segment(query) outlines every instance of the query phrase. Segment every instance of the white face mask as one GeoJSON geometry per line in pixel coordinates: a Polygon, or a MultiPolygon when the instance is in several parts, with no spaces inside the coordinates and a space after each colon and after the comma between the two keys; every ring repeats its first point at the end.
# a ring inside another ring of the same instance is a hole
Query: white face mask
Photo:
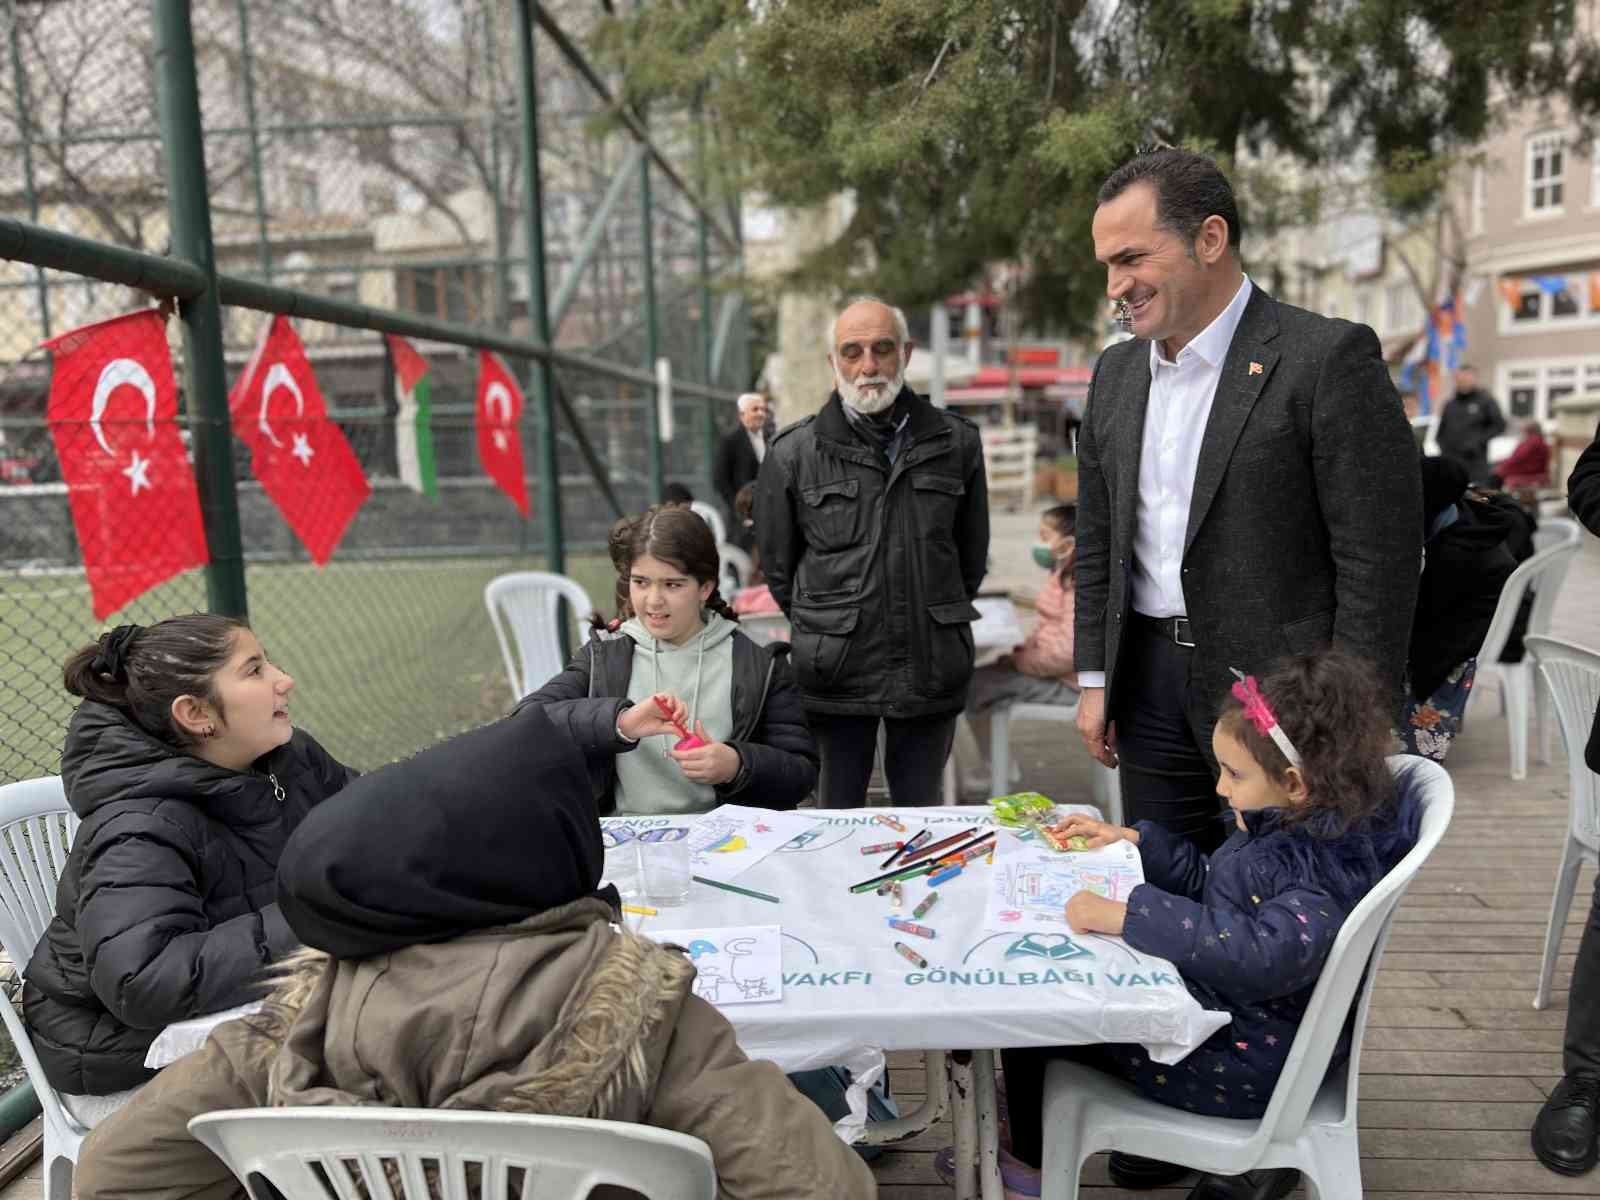
{"type": "Polygon", "coordinates": [[[853,384],[846,380],[836,366],[834,372],[835,385],[843,403],[862,415],[874,415],[888,410],[893,404],[904,383],[904,371],[903,367],[887,380],[881,375],[861,377],[853,384]],[[869,390],[861,385],[875,381],[884,381],[885,386],[869,390]]]}

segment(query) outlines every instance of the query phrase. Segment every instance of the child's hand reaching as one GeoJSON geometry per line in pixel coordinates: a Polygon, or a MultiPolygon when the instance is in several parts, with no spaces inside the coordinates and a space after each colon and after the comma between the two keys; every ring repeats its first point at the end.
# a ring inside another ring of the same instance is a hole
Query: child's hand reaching
{"type": "Polygon", "coordinates": [[[1065,906],[1065,917],[1071,929],[1077,933],[1102,933],[1121,936],[1128,906],[1122,902],[1113,901],[1087,890],[1080,890],[1069,899],[1065,906]]]}
{"type": "Polygon", "coordinates": [[[1052,830],[1060,839],[1077,836],[1085,838],[1085,849],[1093,849],[1109,845],[1120,840],[1126,840],[1136,845],[1139,841],[1137,830],[1111,824],[1083,814],[1071,814],[1055,825],[1052,830]]]}
{"type": "Polygon", "coordinates": [[[617,722],[619,731],[626,737],[636,741],[646,737],[661,735],[681,736],[678,731],[688,716],[688,706],[682,699],[670,693],[661,693],[656,696],[632,705],[623,711],[617,722]]]}

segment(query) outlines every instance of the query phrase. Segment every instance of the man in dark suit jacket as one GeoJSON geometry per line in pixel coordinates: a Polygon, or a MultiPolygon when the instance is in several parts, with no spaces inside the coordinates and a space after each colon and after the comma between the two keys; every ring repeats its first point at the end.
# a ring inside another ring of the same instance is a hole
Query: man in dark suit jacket
{"type": "Polygon", "coordinates": [[[768,415],[767,399],[760,393],[745,393],[738,398],[739,426],[726,434],[719,445],[714,464],[714,483],[717,494],[725,506],[730,541],[748,551],[752,539],[736,512],[736,497],[742,488],[756,479],[766,451],[767,439],[765,427],[768,415]]]}
{"type": "Polygon", "coordinates": [[[1136,338],[1105,350],[1096,366],[1080,440],[1076,647],[1082,692],[1077,725],[1092,755],[1120,770],[1129,817],[1151,819],[1209,849],[1223,841],[1211,740],[1216,711],[1233,681],[1230,669],[1262,675],[1275,658],[1338,646],[1375,662],[1398,699],[1421,563],[1421,492],[1418,451],[1373,333],[1368,327],[1322,317],[1275,301],[1241,273],[1238,212],[1229,184],[1210,159],[1165,148],[1139,156],[1115,171],[1102,188],[1093,224],[1096,257],[1108,267],[1108,291],[1136,338]]]}

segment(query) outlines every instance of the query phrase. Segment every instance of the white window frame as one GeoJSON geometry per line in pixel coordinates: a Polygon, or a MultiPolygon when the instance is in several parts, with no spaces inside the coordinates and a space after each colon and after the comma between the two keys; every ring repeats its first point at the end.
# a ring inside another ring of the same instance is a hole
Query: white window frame
{"type": "Polygon", "coordinates": [[[1530,416],[1542,422],[1549,422],[1553,417],[1549,395],[1552,386],[1561,387],[1574,384],[1573,394],[1581,395],[1592,389],[1590,381],[1600,384],[1600,355],[1554,357],[1546,359],[1517,359],[1505,361],[1497,365],[1495,395],[1509,423],[1529,418],[1525,416],[1513,416],[1510,393],[1513,387],[1527,386],[1531,379],[1535,392],[1534,412],[1530,416]]]}
{"type": "Polygon", "coordinates": [[[1539,220],[1559,216],[1564,213],[1569,185],[1567,166],[1570,155],[1569,138],[1564,130],[1545,130],[1528,136],[1525,147],[1524,189],[1524,218],[1539,220]],[[1561,169],[1558,174],[1547,173],[1536,182],[1534,176],[1534,163],[1541,154],[1548,155],[1552,150],[1560,153],[1561,169]],[[1549,203],[1535,207],[1534,188],[1548,189],[1560,185],[1562,192],[1561,203],[1549,203]]]}
{"type": "Polygon", "coordinates": [[[1385,333],[1389,335],[1410,332],[1423,325],[1423,316],[1414,287],[1408,279],[1391,281],[1384,286],[1384,311],[1385,333]]]}
{"type": "Polygon", "coordinates": [[[1540,316],[1535,320],[1516,321],[1496,288],[1497,333],[1503,336],[1515,336],[1538,333],[1543,334],[1572,330],[1600,329],[1600,310],[1590,308],[1587,281],[1589,270],[1580,270],[1575,273],[1530,271],[1518,277],[1524,292],[1531,290],[1539,291],[1540,316]],[[1553,297],[1538,290],[1532,280],[1533,275],[1561,273],[1578,280],[1576,299],[1579,310],[1571,316],[1553,317],[1553,297]]]}
{"type": "Polygon", "coordinates": [[[1485,228],[1487,204],[1487,171],[1485,165],[1479,164],[1472,168],[1470,191],[1470,232],[1475,235],[1483,233],[1485,228]]]}

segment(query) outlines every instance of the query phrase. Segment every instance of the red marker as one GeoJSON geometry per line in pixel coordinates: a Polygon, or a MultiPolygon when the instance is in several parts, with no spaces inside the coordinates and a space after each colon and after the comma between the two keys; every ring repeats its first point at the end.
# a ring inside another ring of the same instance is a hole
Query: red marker
{"type": "Polygon", "coordinates": [[[671,710],[665,701],[665,694],[657,694],[652,698],[662,716],[667,718],[674,728],[680,735],[680,739],[674,746],[674,750],[685,751],[702,747],[707,744],[704,740],[693,734],[679,721],[671,717],[671,710]]]}
{"type": "Polygon", "coordinates": [[[902,942],[897,941],[893,943],[896,952],[920,969],[925,969],[929,966],[927,960],[902,942]]]}

